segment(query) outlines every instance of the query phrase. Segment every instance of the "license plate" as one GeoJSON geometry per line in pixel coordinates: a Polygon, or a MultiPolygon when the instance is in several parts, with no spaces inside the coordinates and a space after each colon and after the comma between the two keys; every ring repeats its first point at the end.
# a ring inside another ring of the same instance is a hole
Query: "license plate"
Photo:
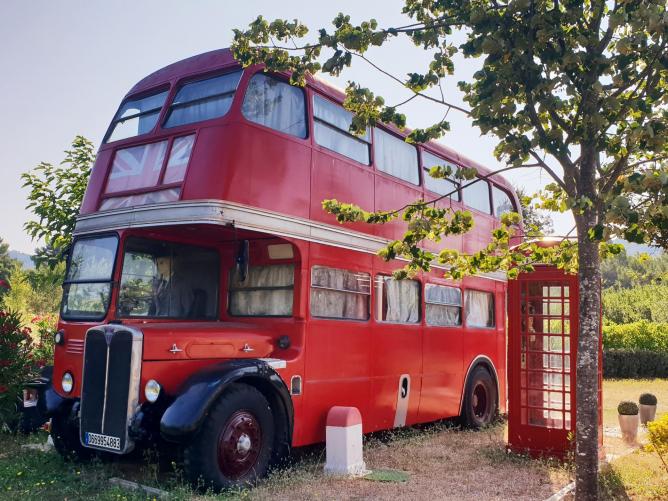
{"type": "Polygon", "coordinates": [[[93,433],[87,432],[85,436],[86,438],[86,446],[105,448],[106,449],[121,450],[121,441],[119,437],[116,437],[93,433]]]}

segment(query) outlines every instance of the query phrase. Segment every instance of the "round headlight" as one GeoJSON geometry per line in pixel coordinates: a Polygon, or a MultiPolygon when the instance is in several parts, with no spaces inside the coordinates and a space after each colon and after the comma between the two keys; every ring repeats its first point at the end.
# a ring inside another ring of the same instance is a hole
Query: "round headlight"
{"type": "Polygon", "coordinates": [[[64,331],[62,330],[60,330],[56,332],[54,338],[55,344],[60,345],[64,344],[64,331]]]}
{"type": "Polygon", "coordinates": [[[65,372],[67,373],[64,373],[62,378],[61,385],[64,392],[69,393],[72,391],[74,384],[73,375],[69,372],[65,372]]]}
{"type": "Polygon", "coordinates": [[[160,394],[161,388],[160,384],[156,380],[151,379],[146,383],[144,391],[146,399],[151,403],[155,402],[158,398],[160,394]]]}

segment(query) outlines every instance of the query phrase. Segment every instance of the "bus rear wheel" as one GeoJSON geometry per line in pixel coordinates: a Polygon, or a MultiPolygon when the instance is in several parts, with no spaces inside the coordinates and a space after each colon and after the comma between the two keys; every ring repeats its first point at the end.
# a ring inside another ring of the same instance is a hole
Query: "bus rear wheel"
{"type": "Polygon", "coordinates": [[[246,486],[255,482],[266,475],[271,457],[274,440],[274,426],[271,408],[265,397],[254,387],[243,384],[232,384],[218,399],[195,438],[184,450],[184,468],[187,476],[194,485],[206,489],[211,488],[216,491],[228,488],[246,486]]]}
{"type": "Polygon", "coordinates": [[[477,366],[473,371],[468,379],[465,394],[461,417],[464,425],[470,428],[477,429],[481,428],[490,424],[496,419],[498,407],[498,395],[495,381],[487,369],[481,366],[477,366]]]}

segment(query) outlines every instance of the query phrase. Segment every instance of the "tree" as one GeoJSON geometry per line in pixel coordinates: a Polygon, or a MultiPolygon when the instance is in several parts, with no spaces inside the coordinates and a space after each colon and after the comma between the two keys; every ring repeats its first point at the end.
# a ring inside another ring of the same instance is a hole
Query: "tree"
{"type": "Polygon", "coordinates": [[[517,186],[515,190],[520,201],[522,220],[524,232],[524,236],[528,238],[544,236],[553,232],[553,222],[551,217],[548,212],[537,207],[532,202],[532,196],[527,195],[525,189],[517,186]]]}
{"type": "Polygon", "coordinates": [[[71,242],[73,232],[94,159],[93,144],[82,136],[76,136],[72,143],[71,149],[65,151],[65,159],[57,166],[42,161],[33,171],[22,174],[23,186],[30,189],[27,208],[31,210],[38,219],[26,222],[24,228],[33,239],[43,239],[46,245],[37,249],[34,259],[37,265],[43,263],[53,267],[64,260],[64,254],[71,242]]]}
{"type": "MultiPolygon", "coordinates": [[[[446,0],[435,2],[406,0],[403,10],[415,22],[401,27],[379,28],[375,19],[355,25],[342,13],[333,20],[333,30],[320,29],[316,38],[308,39],[309,29],[298,21],[255,19],[246,31],[235,30],[233,54],[244,66],[264,62],[267,70],[292,72],[291,82],[303,85],[306,75],[321,71],[337,76],[356,60],[365,61],[411,91],[411,97],[425,99],[468,114],[473,124],[499,140],[494,154],[511,168],[541,167],[554,181],[538,194],[539,207],[574,213],[578,244],[566,240],[549,252],[526,243],[517,251],[509,250],[509,236],[519,215],[505,215],[487,248],[469,257],[445,248],[438,255],[421,249],[420,243],[427,238],[438,242],[443,235],[466,232],[473,225],[470,213],[439,209],[429,201],[418,201],[393,211],[376,213],[332,199],[322,205],[341,222],[361,221],[379,225],[401,216],[409,225],[403,239],[389,244],[380,254],[387,259],[402,257],[411,261],[397,276],[428,269],[434,260],[451,267],[449,277],[496,269],[506,270],[510,279],[537,261],[549,261],[580,274],[580,329],[577,350],[576,498],[597,499],[598,436],[597,407],[601,257],[621,249],[603,244],[614,237],[666,247],[668,243],[667,107],[668,103],[668,17],[665,0],[551,0],[446,0]],[[428,68],[402,78],[374,64],[365,54],[371,46],[380,46],[394,37],[405,37],[434,54],[428,68]],[[469,110],[428,89],[438,88],[441,79],[454,73],[454,54],[481,59],[481,68],[470,81],[458,84],[469,110]],[[453,32],[459,32],[466,40],[455,46],[453,32]]],[[[351,81],[346,90],[345,106],[356,115],[350,131],[358,133],[379,120],[403,127],[407,119],[373,92],[351,81]]],[[[429,127],[412,131],[407,141],[420,142],[440,137],[450,127],[445,118],[429,127]]],[[[470,170],[434,166],[429,173],[437,177],[452,176],[476,182],[470,170]]]]}
{"type": "Polygon", "coordinates": [[[9,244],[5,243],[0,236],[0,302],[3,297],[10,289],[10,282],[9,278],[16,262],[9,255],[9,244]]]}
{"type": "Polygon", "coordinates": [[[656,284],[668,284],[668,253],[663,253],[653,257],[645,253],[640,253],[636,255],[629,255],[624,251],[602,263],[602,285],[603,289],[612,288],[633,288],[641,286],[656,284]]]}

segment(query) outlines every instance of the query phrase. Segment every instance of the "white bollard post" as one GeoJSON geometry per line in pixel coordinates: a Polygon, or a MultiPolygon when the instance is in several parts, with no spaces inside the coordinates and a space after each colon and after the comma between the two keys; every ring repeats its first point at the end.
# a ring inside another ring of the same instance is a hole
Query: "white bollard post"
{"type": "Polygon", "coordinates": [[[326,463],[324,468],[325,474],[359,476],[367,473],[366,466],[363,460],[362,433],[362,419],[359,410],[354,407],[335,406],[328,411],[326,430],[326,463]]]}

